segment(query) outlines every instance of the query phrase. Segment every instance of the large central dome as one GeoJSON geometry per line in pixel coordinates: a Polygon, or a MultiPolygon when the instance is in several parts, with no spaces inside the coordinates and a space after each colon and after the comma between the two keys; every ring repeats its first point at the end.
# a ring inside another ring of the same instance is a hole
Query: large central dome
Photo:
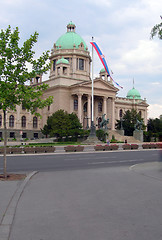
{"type": "Polygon", "coordinates": [[[67,26],[67,32],[60,37],[56,42],[56,48],[58,49],[62,48],[60,49],[74,49],[75,47],[77,50],[82,43],[84,47],[84,50],[87,50],[87,47],[85,42],[80,35],[78,35],[75,31],[75,27],[76,27],[74,23],[72,22],[70,22],[67,26]]]}

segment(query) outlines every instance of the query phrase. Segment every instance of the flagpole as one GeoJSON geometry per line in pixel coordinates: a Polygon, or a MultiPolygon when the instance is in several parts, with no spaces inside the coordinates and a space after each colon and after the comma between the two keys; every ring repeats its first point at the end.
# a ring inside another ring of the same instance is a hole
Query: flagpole
{"type": "MultiPolygon", "coordinates": [[[[90,137],[95,137],[96,135],[96,129],[94,123],[94,71],[93,56],[94,58],[93,53],[93,45],[92,47],[92,65],[91,74],[92,88],[92,104],[91,119],[91,126],[90,133],[90,137]]],[[[94,39],[92,36],[92,41],[93,43],[93,39],[94,39]]]]}
{"type": "MultiPolygon", "coordinates": [[[[94,56],[93,51],[93,44],[92,47],[92,73],[91,71],[92,77],[91,75],[92,81],[92,122],[94,122],[94,85],[93,87],[94,83],[93,85],[94,81],[94,77],[93,70],[94,70],[93,63],[93,54],[94,56]]],[[[92,36],[92,41],[93,43],[93,39],[94,39],[92,36]]]]}

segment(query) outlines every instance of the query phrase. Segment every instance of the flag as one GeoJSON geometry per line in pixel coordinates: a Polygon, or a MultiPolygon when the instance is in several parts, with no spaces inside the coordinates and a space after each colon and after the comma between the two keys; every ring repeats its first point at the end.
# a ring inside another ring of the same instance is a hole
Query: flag
{"type": "Polygon", "coordinates": [[[104,67],[106,72],[107,72],[108,75],[112,80],[115,84],[121,88],[124,88],[118,84],[118,83],[114,81],[110,74],[107,63],[106,62],[105,57],[102,52],[98,46],[96,42],[90,42],[91,44],[95,49],[104,67]]]}
{"type": "Polygon", "coordinates": [[[102,53],[100,49],[96,43],[94,42],[90,42],[95,49],[104,67],[106,72],[107,72],[110,77],[110,73],[106,62],[105,57],[102,53]]]}

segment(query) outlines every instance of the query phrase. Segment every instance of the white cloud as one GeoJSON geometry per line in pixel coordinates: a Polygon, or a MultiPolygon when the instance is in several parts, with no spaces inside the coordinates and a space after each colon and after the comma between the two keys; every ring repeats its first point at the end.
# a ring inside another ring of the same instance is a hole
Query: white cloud
{"type": "Polygon", "coordinates": [[[159,118],[159,117],[162,113],[162,105],[158,104],[150,104],[148,108],[148,118],[159,118]]]}
{"type": "MultiPolygon", "coordinates": [[[[139,40],[136,47],[131,49],[127,49],[127,51],[122,50],[120,54],[121,54],[120,58],[118,59],[119,65],[120,66],[122,62],[124,72],[122,73],[128,73],[133,70],[135,73],[146,74],[144,73],[157,74],[162,73],[162,62],[160,53],[162,50],[162,46],[161,48],[160,43],[148,40],[139,40]],[[124,67],[125,64],[125,69],[124,67]]],[[[122,70],[120,67],[118,68],[122,70]]]]}
{"type": "Polygon", "coordinates": [[[152,82],[151,84],[154,86],[159,86],[160,84],[160,82],[152,82]]]}
{"type": "Polygon", "coordinates": [[[87,2],[94,4],[98,6],[105,6],[109,7],[111,4],[111,0],[87,0],[87,2]]]}
{"type": "Polygon", "coordinates": [[[15,6],[18,4],[22,4],[22,0],[13,0],[15,1],[11,0],[5,0],[4,3],[5,4],[9,6],[9,5],[12,6],[12,5],[15,6]]]}

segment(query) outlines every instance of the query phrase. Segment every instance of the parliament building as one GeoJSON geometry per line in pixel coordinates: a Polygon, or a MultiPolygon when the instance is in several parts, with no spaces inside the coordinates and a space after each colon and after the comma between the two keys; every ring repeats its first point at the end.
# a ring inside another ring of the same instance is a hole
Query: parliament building
{"type": "MultiPolygon", "coordinates": [[[[43,137],[41,130],[46,123],[48,117],[61,108],[69,113],[76,113],[80,121],[85,129],[91,126],[91,95],[92,91],[91,78],[91,64],[92,60],[86,44],[82,37],[76,33],[76,27],[74,23],[70,22],[67,26],[67,31],[55,42],[51,51],[50,60],[52,62],[48,81],[43,81],[43,83],[48,84],[48,88],[43,95],[43,99],[53,95],[53,102],[50,106],[46,107],[42,110],[37,109],[43,118],[39,118],[33,115],[21,106],[17,106],[17,112],[9,111],[7,113],[7,127],[8,131],[7,135],[8,139],[18,138],[26,138],[30,139],[43,137]]],[[[147,125],[147,110],[148,106],[146,99],[142,99],[140,93],[134,87],[128,92],[126,97],[118,97],[117,94],[119,90],[113,83],[107,74],[106,69],[101,69],[98,77],[94,79],[94,122],[97,129],[102,119],[102,115],[105,114],[106,119],[109,119],[108,129],[115,130],[115,126],[116,120],[119,120],[127,110],[136,109],[144,120],[144,124],[147,125]]],[[[29,83],[34,86],[42,83],[42,76],[38,76],[29,83]]],[[[3,112],[0,112],[0,138],[3,138],[3,112]]]]}

